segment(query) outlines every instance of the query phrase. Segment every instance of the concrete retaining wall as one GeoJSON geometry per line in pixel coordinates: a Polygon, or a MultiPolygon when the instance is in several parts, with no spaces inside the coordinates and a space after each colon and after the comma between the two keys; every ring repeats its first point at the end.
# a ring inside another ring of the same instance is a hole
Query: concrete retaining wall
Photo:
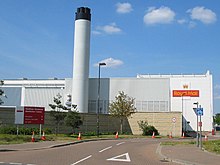
{"type": "Polygon", "coordinates": [[[162,135],[165,136],[170,134],[172,131],[172,136],[181,136],[182,130],[182,116],[180,112],[159,112],[153,113],[147,112],[149,113],[135,113],[135,114],[131,116],[133,117],[128,119],[133,134],[140,134],[143,132],[139,129],[138,122],[139,121],[147,121],[149,125],[153,125],[159,132],[161,136],[162,135]]]}

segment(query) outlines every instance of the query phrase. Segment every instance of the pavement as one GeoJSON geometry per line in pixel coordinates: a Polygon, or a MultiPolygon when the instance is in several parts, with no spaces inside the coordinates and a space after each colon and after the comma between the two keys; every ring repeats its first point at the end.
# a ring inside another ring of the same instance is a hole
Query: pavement
{"type": "MultiPolygon", "coordinates": [[[[164,162],[168,162],[166,161],[187,165],[219,165],[220,163],[220,155],[214,154],[199,148],[199,147],[192,145],[176,145],[172,146],[162,145],[158,145],[157,151],[156,151],[161,160],[164,160],[164,162]]],[[[71,142],[57,141],[53,141],[33,142],[21,144],[5,145],[0,145],[0,152],[17,151],[39,150],[50,148],[61,147],[61,146],[72,145],[78,143],[86,142],[92,140],[82,140],[78,141],[71,142]]],[[[220,135],[215,135],[211,137],[207,140],[211,140],[220,139],[220,135]]],[[[174,138],[170,140],[182,140],[180,139],[176,139],[174,138]]],[[[95,139],[98,140],[103,140],[101,139],[95,139]]],[[[181,139],[184,140],[188,140],[186,139],[181,139]]]]}
{"type": "Polygon", "coordinates": [[[60,141],[43,141],[41,142],[31,142],[20,144],[1,145],[0,146],[0,152],[17,151],[21,151],[36,150],[40,150],[50,148],[62,146],[74,144],[72,143],[60,141]]]}
{"type": "MultiPolygon", "coordinates": [[[[167,145],[159,145],[157,151],[157,152],[161,159],[166,160],[164,161],[174,162],[179,164],[190,165],[219,165],[220,163],[220,155],[206,151],[204,148],[197,147],[196,145],[173,145],[175,146],[167,145]]],[[[208,140],[215,140],[220,139],[220,135],[213,135],[208,137],[208,140]]],[[[203,138],[203,142],[205,140],[204,136],[203,138]]],[[[184,140],[188,140],[186,139],[181,139],[184,140]]],[[[176,141],[175,138],[174,141],[176,141]]]]}
{"type": "Polygon", "coordinates": [[[35,150],[39,150],[51,148],[55,148],[64,146],[76,144],[91,141],[104,140],[108,140],[106,139],[93,139],[89,140],[80,140],[71,142],[63,141],[47,141],[33,142],[29,142],[21,144],[16,144],[4,145],[0,145],[0,152],[17,151],[24,151],[35,150]]]}
{"type": "Polygon", "coordinates": [[[175,146],[162,146],[161,153],[163,156],[165,161],[166,160],[172,162],[173,162],[186,165],[219,165],[220,163],[220,155],[218,155],[202,150],[195,146],[187,146],[189,145],[182,146],[179,145],[175,146]]]}

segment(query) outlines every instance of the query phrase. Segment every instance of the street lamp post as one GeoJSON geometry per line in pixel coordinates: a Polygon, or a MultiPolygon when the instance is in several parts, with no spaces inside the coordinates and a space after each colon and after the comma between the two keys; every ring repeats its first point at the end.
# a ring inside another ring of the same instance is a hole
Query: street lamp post
{"type": "Polygon", "coordinates": [[[98,79],[98,92],[97,105],[98,103],[97,108],[97,137],[99,137],[99,113],[100,109],[99,105],[100,95],[100,70],[101,66],[105,66],[107,64],[105,63],[99,63],[98,79]]]}
{"type": "Polygon", "coordinates": [[[184,112],[183,107],[183,100],[184,94],[183,92],[181,96],[182,98],[182,125],[183,129],[182,127],[182,133],[186,131],[185,128],[185,124],[186,126],[184,119],[184,115],[183,110],[184,112]]]}
{"type": "MultiPolygon", "coordinates": [[[[200,119],[200,125],[199,123],[200,130],[200,145],[199,146],[201,150],[202,148],[202,123],[201,118],[202,114],[199,115],[200,119]]],[[[200,110],[201,109],[201,105],[199,105],[200,110]]]]}

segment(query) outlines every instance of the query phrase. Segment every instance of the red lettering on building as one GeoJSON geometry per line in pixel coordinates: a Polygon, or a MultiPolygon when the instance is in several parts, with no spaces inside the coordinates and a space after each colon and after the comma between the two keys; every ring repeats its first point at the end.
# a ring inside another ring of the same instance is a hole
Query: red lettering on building
{"type": "Polygon", "coordinates": [[[173,97],[183,97],[185,96],[188,97],[186,96],[191,97],[199,97],[199,90],[173,90],[173,97]]]}

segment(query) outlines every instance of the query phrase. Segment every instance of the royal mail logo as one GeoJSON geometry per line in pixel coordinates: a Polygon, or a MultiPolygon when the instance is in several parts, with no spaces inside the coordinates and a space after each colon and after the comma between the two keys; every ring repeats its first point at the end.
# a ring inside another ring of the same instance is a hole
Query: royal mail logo
{"type": "Polygon", "coordinates": [[[186,84],[184,84],[183,87],[184,89],[188,89],[189,86],[186,84]]]}
{"type": "Polygon", "coordinates": [[[183,96],[188,97],[199,97],[199,90],[173,90],[173,97],[185,97],[183,96]]]}

